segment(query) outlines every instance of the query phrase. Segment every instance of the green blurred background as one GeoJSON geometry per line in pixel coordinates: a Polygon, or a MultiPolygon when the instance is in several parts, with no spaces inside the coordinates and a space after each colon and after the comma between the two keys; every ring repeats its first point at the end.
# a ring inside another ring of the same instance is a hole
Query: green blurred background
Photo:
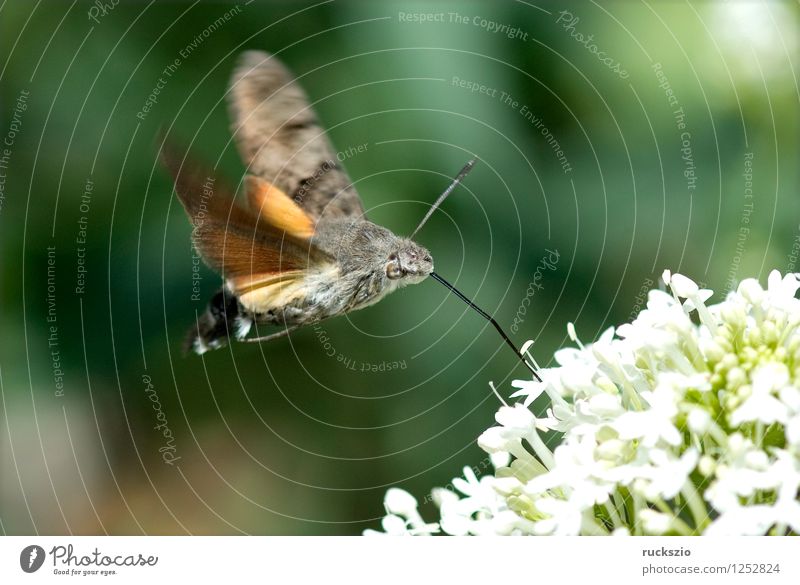
{"type": "Polygon", "coordinates": [[[230,140],[225,103],[227,80],[238,53],[251,47],[275,52],[300,76],[374,221],[407,234],[471,153],[482,161],[417,238],[433,252],[437,270],[497,317],[519,343],[535,338],[535,354],[543,366],[566,343],[566,324],[572,320],[584,342],[633,316],[665,267],[682,272],[722,294],[747,275],[765,279],[770,269],[794,270],[800,239],[797,2],[347,2],[109,2],[7,1],[0,5],[0,80],[2,92],[0,163],[0,307],[0,530],[5,533],[159,533],[354,534],[378,524],[385,488],[396,484],[422,496],[485,457],[474,441],[492,422],[497,405],[489,380],[506,396],[525,371],[482,320],[431,280],[402,291],[367,309],[263,346],[241,344],[198,357],[179,354],[182,337],[220,281],[204,266],[194,282],[190,228],[156,156],[156,135],[163,126],[234,181],[245,171],[230,140]],[[150,111],[142,110],[161,76],[165,82],[150,111]],[[85,288],[76,293],[83,254],[85,288]],[[191,299],[198,282],[202,300],[191,299]]]}

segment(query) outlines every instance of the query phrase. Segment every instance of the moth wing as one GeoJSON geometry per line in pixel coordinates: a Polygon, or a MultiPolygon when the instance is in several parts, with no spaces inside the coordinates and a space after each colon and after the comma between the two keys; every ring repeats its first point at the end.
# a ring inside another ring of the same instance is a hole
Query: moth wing
{"type": "MultiPolygon", "coordinates": [[[[278,226],[272,221],[276,215],[271,211],[259,214],[237,205],[233,189],[204,166],[180,156],[176,148],[166,141],[162,149],[162,159],[175,178],[175,190],[193,226],[192,239],[195,247],[208,266],[222,275],[236,295],[240,296],[263,287],[273,287],[279,283],[285,283],[273,290],[281,290],[286,283],[302,281],[308,272],[330,261],[329,256],[312,244],[307,228],[314,224],[298,207],[295,211],[286,205],[285,195],[265,198],[263,208],[270,210],[274,206],[269,201],[278,201],[278,208],[286,209],[296,225],[287,220],[278,226]]],[[[247,180],[246,185],[264,188],[264,183],[247,180]]]]}
{"type": "Polygon", "coordinates": [[[249,171],[279,189],[300,206],[316,221],[324,214],[328,217],[360,216],[364,214],[363,205],[349,177],[339,163],[336,155],[305,93],[288,69],[275,56],[259,51],[248,51],[242,54],[231,78],[228,96],[233,133],[243,160],[249,167],[249,171]]]}
{"type": "Polygon", "coordinates": [[[277,187],[256,176],[248,175],[245,180],[247,195],[251,211],[262,220],[299,238],[306,239],[310,238],[314,235],[315,223],[307,213],[296,203],[277,187]]]}

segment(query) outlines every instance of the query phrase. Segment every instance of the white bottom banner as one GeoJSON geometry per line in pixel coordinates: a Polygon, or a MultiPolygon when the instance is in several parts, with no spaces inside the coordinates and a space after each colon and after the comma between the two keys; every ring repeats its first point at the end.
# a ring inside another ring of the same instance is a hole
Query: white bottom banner
{"type": "Polygon", "coordinates": [[[489,538],[243,537],[15,537],[0,537],[0,584],[52,582],[97,583],[187,583],[189,578],[200,583],[290,583],[361,584],[498,583],[506,579],[514,583],[645,583],[800,583],[800,540],[791,537],[709,538],[658,537],[644,538],[551,538],[493,537],[489,538]]]}

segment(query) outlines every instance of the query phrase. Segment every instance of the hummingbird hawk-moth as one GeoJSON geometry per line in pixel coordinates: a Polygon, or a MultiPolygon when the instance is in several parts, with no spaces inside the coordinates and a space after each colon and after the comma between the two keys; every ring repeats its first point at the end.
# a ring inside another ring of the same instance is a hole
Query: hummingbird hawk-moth
{"type": "MultiPolygon", "coordinates": [[[[165,139],[160,154],[175,180],[175,190],[193,226],[192,243],[207,265],[223,277],[224,283],[188,333],[185,346],[199,354],[225,345],[230,338],[248,342],[262,342],[286,335],[294,329],[372,305],[396,289],[434,277],[491,322],[522,361],[537,374],[493,318],[482,311],[435,272],[431,252],[410,238],[402,237],[368,220],[358,194],[342,166],[306,95],[287,68],[276,57],[260,51],[243,52],[232,75],[227,95],[233,136],[248,173],[242,183],[248,206],[237,204],[234,189],[197,163],[190,161],[165,139]],[[264,337],[247,337],[256,325],[276,325],[280,330],[264,337]]],[[[412,237],[473,166],[474,159],[469,162],[423,218],[412,237]]]]}

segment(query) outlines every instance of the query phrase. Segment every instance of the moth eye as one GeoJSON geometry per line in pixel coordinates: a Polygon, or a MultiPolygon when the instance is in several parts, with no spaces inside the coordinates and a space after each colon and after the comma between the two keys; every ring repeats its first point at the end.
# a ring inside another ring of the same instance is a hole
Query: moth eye
{"type": "Polygon", "coordinates": [[[389,261],[393,261],[397,259],[397,255],[394,253],[393,253],[389,255],[388,259],[389,261]]]}

